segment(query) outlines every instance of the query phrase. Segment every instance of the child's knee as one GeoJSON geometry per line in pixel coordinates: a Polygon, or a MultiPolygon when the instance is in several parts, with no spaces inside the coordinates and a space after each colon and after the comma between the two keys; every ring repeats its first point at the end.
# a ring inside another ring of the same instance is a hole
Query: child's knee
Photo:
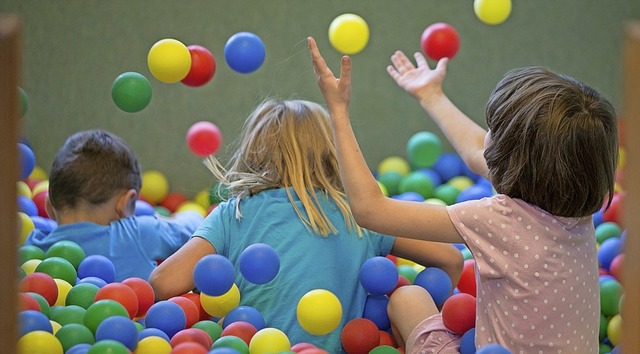
{"type": "Polygon", "coordinates": [[[395,309],[409,305],[419,299],[425,296],[429,296],[425,289],[419,286],[415,285],[406,285],[395,289],[390,298],[387,309],[389,313],[395,309]]]}

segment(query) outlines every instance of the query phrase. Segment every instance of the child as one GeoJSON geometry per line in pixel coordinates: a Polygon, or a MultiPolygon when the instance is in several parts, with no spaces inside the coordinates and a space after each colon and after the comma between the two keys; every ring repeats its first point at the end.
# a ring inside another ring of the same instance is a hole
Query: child
{"type": "Polygon", "coordinates": [[[332,353],[342,353],[340,338],[341,329],[348,320],[362,316],[367,294],[359,282],[359,268],[370,257],[392,254],[415,261],[423,265],[438,267],[448,272],[454,283],[459,279],[463,262],[460,252],[451,245],[404,239],[398,239],[361,229],[355,222],[345,198],[339,174],[328,114],[319,104],[302,100],[267,100],[258,106],[245,122],[238,148],[230,159],[228,171],[224,171],[216,159],[211,159],[208,167],[227,189],[231,198],[216,207],[186,244],[157,268],[150,277],[157,299],[164,299],[190,291],[194,286],[192,274],[197,262],[204,256],[217,253],[226,257],[235,265],[243,250],[251,244],[264,243],[273,247],[279,256],[280,268],[278,275],[268,283],[260,285],[249,283],[237,270],[235,281],[241,293],[241,304],[253,307],[262,313],[268,327],[275,327],[286,333],[291,343],[309,342],[332,353]],[[305,332],[296,319],[296,304],[303,295],[314,289],[326,289],[337,296],[342,306],[342,318],[338,327],[326,336],[315,336],[305,332]]]}
{"type": "Polygon", "coordinates": [[[116,282],[131,277],[147,278],[156,265],[156,261],[166,258],[184,244],[203,219],[201,215],[193,212],[181,213],[170,219],[159,218],[155,216],[134,216],[135,205],[141,185],[140,165],[134,153],[122,139],[108,132],[100,130],[81,131],[69,137],[57,154],[52,165],[49,182],[49,191],[45,206],[50,218],[58,222],[58,226],[47,235],[37,229],[32,231],[25,243],[37,246],[46,251],[53,244],[62,240],[72,241],[80,245],[87,255],[104,255],[113,262],[116,269],[116,282]]]}
{"type": "MultiPolygon", "coordinates": [[[[333,125],[343,184],[356,221],[362,226],[375,231],[419,239],[454,243],[465,242],[475,258],[477,276],[476,346],[498,343],[517,353],[597,353],[600,311],[596,249],[592,216],[612,196],[617,156],[617,124],[614,109],[599,93],[574,79],[539,68],[524,68],[509,72],[492,93],[486,108],[487,132],[458,110],[441,90],[448,59],[441,59],[434,70],[430,69],[423,55],[416,52],[417,68],[401,51],[394,54],[388,72],[398,85],[417,98],[424,109],[437,123],[459,154],[473,171],[491,180],[498,194],[493,197],[470,201],[446,207],[420,203],[409,203],[386,198],[380,193],[359,149],[349,121],[350,82],[351,60],[346,56],[342,58],[340,79],[335,77],[321,56],[312,37],[308,42],[318,83],[329,109],[333,125]]],[[[433,352],[450,353],[458,348],[460,336],[448,331],[428,294],[416,287],[402,287],[392,296],[388,309],[398,340],[406,342],[406,353],[433,352]]]]}

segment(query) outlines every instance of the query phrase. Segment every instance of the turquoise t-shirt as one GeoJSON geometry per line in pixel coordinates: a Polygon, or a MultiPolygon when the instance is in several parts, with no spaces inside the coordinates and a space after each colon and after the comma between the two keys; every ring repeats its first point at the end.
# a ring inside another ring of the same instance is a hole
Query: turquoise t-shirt
{"type": "MultiPolygon", "coordinates": [[[[292,345],[302,342],[311,343],[331,353],[342,353],[340,334],[345,323],[354,318],[362,317],[367,294],[359,282],[359,271],[362,264],[368,259],[375,256],[385,256],[391,251],[395,238],[368,231],[359,237],[356,232],[348,230],[341,213],[333,201],[322,192],[318,192],[322,208],[339,233],[324,237],[306,228],[292,207],[285,188],[263,191],[251,197],[243,198],[240,204],[241,219],[236,218],[236,199],[232,199],[217,206],[194,233],[194,237],[201,237],[209,241],[218,253],[228,258],[235,266],[235,282],[240,291],[240,305],[250,306],[260,311],[265,320],[266,327],[276,328],[286,333],[292,345]],[[299,299],[308,292],[315,289],[329,290],[339,298],[342,308],[342,320],[336,329],[327,335],[319,336],[309,334],[298,324],[296,310],[299,299]],[[244,248],[256,243],[263,243],[273,247],[279,256],[280,270],[276,277],[266,284],[254,284],[246,280],[240,272],[237,261],[244,248]]],[[[299,210],[304,211],[301,202],[296,199],[299,210]]],[[[292,195],[297,198],[292,189],[292,195]]]]}
{"type": "Polygon", "coordinates": [[[101,225],[90,222],[82,222],[70,224],[60,225],[47,234],[37,229],[33,230],[25,241],[25,245],[34,245],[46,251],[56,242],[64,240],[72,241],[80,245],[87,255],[102,255],[110,259],[114,264],[116,271],[116,282],[132,277],[137,277],[147,280],[151,272],[157,265],[157,260],[163,260],[176,251],[188,240],[203,219],[201,215],[192,211],[178,213],[174,218],[164,218],[153,216],[133,216],[112,222],[108,225],[101,225]]]}

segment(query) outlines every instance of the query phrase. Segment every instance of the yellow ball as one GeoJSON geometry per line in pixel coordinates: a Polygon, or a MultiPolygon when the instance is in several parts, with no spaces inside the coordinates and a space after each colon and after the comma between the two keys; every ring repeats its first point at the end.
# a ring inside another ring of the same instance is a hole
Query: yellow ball
{"type": "Polygon", "coordinates": [[[175,39],[168,38],[160,40],[153,45],[148,52],[147,63],[150,71],[155,78],[164,83],[173,83],[178,82],[185,78],[191,69],[191,56],[187,47],[181,42],[175,39]]]}
{"type": "Polygon", "coordinates": [[[68,282],[62,279],[54,278],[54,280],[57,286],[58,290],[58,296],[56,300],[55,305],[61,306],[65,306],[66,304],[66,299],[68,294],[72,287],[72,285],[68,282]]]}
{"type": "Polygon", "coordinates": [[[309,333],[315,335],[325,335],[337,328],[342,316],[342,308],[339,299],[330,291],[322,289],[317,289],[307,292],[299,301],[297,307],[297,319],[303,329],[309,333]]]}
{"type": "Polygon", "coordinates": [[[57,322],[53,320],[49,320],[52,326],[54,336],[61,327],[61,325],[57,322]]]}
{"type": "Polygon", "coordinates": [[[169,342],[162,338],[157,336],[148,336],[139,341],[135,350],[133,354],[168,354],[172,352],[172,348],[169,342]]]}
{"type": "Polygon", "coordinates": [[[42,181],[41,181],[34,186],[32,190],[32,195],[36,196],[35,195],[41,192],[48,192],[49,185],[49,181],[48,180],[44,180],[42,181]]]}
{"type": "Polygon", "coordinates": [[[256,333],[252,338],[249,345],[249,350],[251,354],[262,354],[286,352],[290,350],[291,346],[290,342],[285,333],[278,329],[274,328],[263,328],[256,333]]]}
{"type": "Polygon", "coordinates": [[[23,212],[18,212],[18,245],[23,245],[31,231],[35,230],[35,226],[30,216],[23,212]]]}
{"type": "Polygon", "coordinates": [[[353,13],[346,13],[335,18],[331,23],[328,32],[330,44],[339,52],[345,54],[355,54],[363,50],[367,45],[369,38],[369,27],[363,18],[353,13]]]}
{"type": "Polygon", "coordinates": [[[466,189],[474,184],[474,181],[470,178],[466,176],[457,176],[452,178],[446,183],[453,187],[459,190],[460,191],[462,191],[466,189]]]}
{"type": "Polygon", "coordinates": [[[377,181],[379,187],[384,195],[388,197],[389,195],[387,188],[379,181],[377,181]]]}
{"type": "Polygon", "coordinates": [[[435,198],[429,198],[424,201],[424,202],[430,204],[446,206],[447,204],[443,201],[441,199],[435,198]]]}
{"type": "Polygon", "coordinates": [[[210,191],[209,189],[205,189],[199,192],[198,192],[194,198],[194,202],[202,206],[203,208],[208,209],[210,206],[210,191]]]}
{"type": "Polygon", "coordinates": [[[626,164],[626,151],[623,147],[619,147],[618,164],[617,169],[620,170],[624,169],[624,168],[626,164]]]}
{"type": "Polygon", "coordinates": [[[160,203],[165,199],[169,192],[169,184],[168,180],[166,176],[160,172],[156,170],[149,170],[142,173],[142,186],[140,192],[142,198],[152,203],[160,203]]]}
{"type": "Polygon", "coordinates": [[[621,342],[622,338],[622,318],[620,314],[615,314],[609,321],[607,327],[607,335],[609,339],[613,346],[617,345],[621,342]]]}
{"type": "Polygon", "coordinates": [[[377,170],[378,174],[382,174],[388,172],[396,172],[404,176],[408,175],[412,171],[409,162],[405,159],[401,157],[395,156],[391,156],[382,160],[378,166],[377,170]]]}
{"type": "Polygon", "coordinates": [[[474,0],[474,11],[477,17],[483,22],[490,25],[496,25],[505,21],[510,15],[512,8],[512,0],[474,0]]]}
{"type": "Polygon", "coordinates": [[[17,195],[19,196],[23,196],[27,197],[31,199],[33,195],[29,186],[23,181],[17,181],[17,195]]]}
{"type": "Polygon", "coordinates": [[[29,179],[33,179],[41,181],[48,180],[48,176],[46,171],[41,167],[36,165],[29,176],[28,177],[29,179]]]}
{"type": "Polygon", "coordinates": [[[59,341],[53,334],[45,331],[33,331],[28,333],[27,333],[19,339],[17,345],[19,354],[63,354],[63,349],[62,345],[59,341]]]}
{"type": "Polygon", "coordinates": [[[236,284],[233,284],[230,290],[224,294],[219,296],[211,296],[200,292],[200,298],[201,304],[204,310],[209,314],[216,317],[223,317],[231,310],[239,305],[240,301],[240,293],[236,284]]]}
{"type": "Polygon", "coordinates": [[[407,265],[412,267],[418,264],[410,260],[404,258],[398,257],[396,262],[396,266],[407,265]]]}
{"type": "Polygon", "coordinates": [[[203,216],[204,217],[206,216],[207,212],[207,210],[199,204],[194,202],[193,202],[188,201],[183,203],[178,206],[175,212],[178,213],[185,211],[193,211],[197,212],[203,216]]]}
{"type": "Polygon", "coordinates": [[[25,262],[20,266],[27,275],[33,273],[38,265],[43,261],[39,259],[32,259],[25,262]]]}

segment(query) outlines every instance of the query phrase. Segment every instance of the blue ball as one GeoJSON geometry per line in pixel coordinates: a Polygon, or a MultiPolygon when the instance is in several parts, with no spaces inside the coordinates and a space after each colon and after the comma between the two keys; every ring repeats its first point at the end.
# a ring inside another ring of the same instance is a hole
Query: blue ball
{"type": "Polygon", "coordinates": [[[422,202],[426,199],[420,194],[416,192],[409,191],[403,193],[392,196],[392,199],[407,201],[422,202]]]}
{"type": "Polygon", "coordinates": [[[477,182],[479,178],[483,177],[479,175],[472,171],[471,170],[466,164],[467,163],[463,163],[462,166],[462,175],[468,177],[475,182],[477,182]]]}
{"type": "Polygon", "coordinates": [[[233,264],[224,256],[217,254],[211,254],[201,258],[196,264],[193,273],[194,282],[196,287],[202,292],[211,296],[219,296],[228,292],[231,288],[234,282],[235,272],[233,264]]]}
{"type": "Polygon", "coordinates": [[[483,346],[476,351],[476,354],[511,354],[511,351],[504,347],[504,346],[497,344],[491,344],[483,346]]]}
{"type": "Polygon", "coordinates": [[[464,334],[461,338],[460,345],[459,350],[460,348],[460,354],[472,354],[476,353],[475,340],[475,328],[471,328],[466,332],[464,334]]]}
{"type": "Polygon", "coordinates": [[[114,340],[121,343],[131,350],[135,350],[138,342],[138,330],[134,323],[128,318],[120,316],[113,316],[107,318],[100,323],[96,331],[95,336],[96,342],[103,340],[114,340]]]}
{"type": "Polygon", "coordinates": [[[592,215],[594,226],[595,227],[596,227],[604,222],[603,215],[603,209],[601,209],[597,211],[592,215]]]}
{"type": "Polygon", "coordinates": [[[147,202],[142,200],[136,200],[135,205],[135,216],[153,215],[155,214],[155,210],[153,206],[147,202]]]}
{"type": "Polygon", "coordinates": [[[389,297],[382,295],[368,295],[365,304],[363,315],[362,317],[370,320],[375,323],[379,330],[387,330],[390,326],[390,320],[388,316],[387,310],[387,306],[389,302],[389,297]]]}
{"type": "Polygon", "coordinates": [[[82,260],[78,267],[78,278],[82,279],[88,277],[97,277],[103,280],[107,283],[111,283],[115,281],[116,271],[114,264],[109,258],[101,255],[91,255],[82,260]]]}
{"type": "Polygon", "coordinates": [[[418,273],[414,281],[414,285],[419,285],[429,292],[435,303],[439,307],[441,307],[447,299],[451,296],[453,288],[452,281],[446,272],[439,268],[435,267],[428,267],[418,273]]]}
{"type": "Polygon", "coordinates": [[[430,168],[421,168],[416,171],[426,175],[430,178],[433,183],[434,188],[442,184],[442,179],[438,173],[434,170],[430,168]]]}
{"type": "Polygon", "coordinates": [[[53,328],[50,321],[48,317],[42,313],[38,311],[32,310],[25,310],[20,312],[18,318],[19,324],[19,338],[26,334],[33,331],[45,331],[53,334],[53,328]]]}
{"type": "Polygon", "coordinates": [[[608,271],[612,262],[614,258],[622,252],[623,246],[622,241],[618,237],[613,237],[603,241],[600,245],[598,249],[597,255],[600,266],[608,271]]]}
{"type": "Polygon", "coordinates": [[[106,281],[100,278],[92,276],[82,278],[77,281],[77,284],[84,283],[88,283],[93,284],[101,288],[106,285],[108,285],[106,281]]]}
{"type": "Polygon", "coordinates": [[[19,176],[20,180],[26,179],[32,172],[35,167],[35,156],[31,148],[29,148],[26,144],[18,143],[17,145],[18,149],[20,170],[20,174],[19,176]]]}
{"type": "Polygon", "coordinates": [[[443,183],[446,182],[452,178],[461,175],[463,172],[463,167],[464,163],[458,155],[454,153],[443,153],[432,167],[432,169],[438,173],[443,183]]]}
{"type": "Polygon", "coordinates": [[[277,252],[269,245],[262,243],[257,243],[249,246],[241,253],[238,259],[238,263],[240,271],[245,278],[250,282],[256,284],[264,284],[269,282],[276,277],[280,268],[280,262],[277,252]]]}
{"type": "Polygon", "coordinates": [[[239,32],[230,37],[227,41],[224,48],[224,56],[226,61],[230,68],[237,72],[245,74],[250,73],[258,69],[264,63],[266,52],[265,47],[260,37],[253,33],[247,32],[239,32]]]}
{"type": "Polygon", "coordinates": [[[218,348],[213,348],[210,352],[209,350],[208,354],[241,354],[240,352],[232,348],[228,347],[220,347],[218,348]]]}
{"type": "Polygon", "coordinates": [[[456,199],[456,203],[459,203],[471,200],[478,200],[483,198],[493,196],[493,191],[483,186],[475,184],[465,189],[459,193],[456,199]]]}
{"type": "Polygon", "coordinates": [[[223,328],[226,328],[229,324],[240,321],[247,322],[254,326],[259,332],[262,329],[266,326],[265,320],[262,314],[256,309],[252,307],[248,306],[237,306],[229,312],[227,314],[224,318],[223,323],[223,328]]]}
{"type": "Polygon", "coordinates": [[[81,343],[73,346],[67,350],[65,354],[87,354],[89,350],[90,350],[92,345],[90,344],[85,343],[81,343]]]}
{"type": "Polygon", "coordinates": [[[38,211],[37,207],[35,203],[31,198],[21,195],[17,197],[18,211],[20,211],[26,214],[31,217],[37,216],[38,215],[38,211]]]}
{"type": "Polygon", "coordinates": [[[186,315],[180,306],[176,303],[166,300],[157,302],[150,307],[146,315],[145,325],[149,328],[155,328],[164,332],[167,336],[171,338],[178,332],[186,328],[186,315]]]}
{"type": "Polygon", "coordinates": [[[394,289],[397,284],[399,275],[396,265],[388,258],[380,256],[376,256],[368,259],[361,266],[359,273],[359,280],[361,284],[369,294],[376,295],[385,295],[394,289]]]}
{"type": "Polygon", "coordinates": [[[169,343],[170,339],[168,335],[161,330],[156,328],[146,328],[144,329],[138,333],[138,341],[142,340],[144,338],[151,336],[155,336],[160,337],[164,339],[169,343]]]}

